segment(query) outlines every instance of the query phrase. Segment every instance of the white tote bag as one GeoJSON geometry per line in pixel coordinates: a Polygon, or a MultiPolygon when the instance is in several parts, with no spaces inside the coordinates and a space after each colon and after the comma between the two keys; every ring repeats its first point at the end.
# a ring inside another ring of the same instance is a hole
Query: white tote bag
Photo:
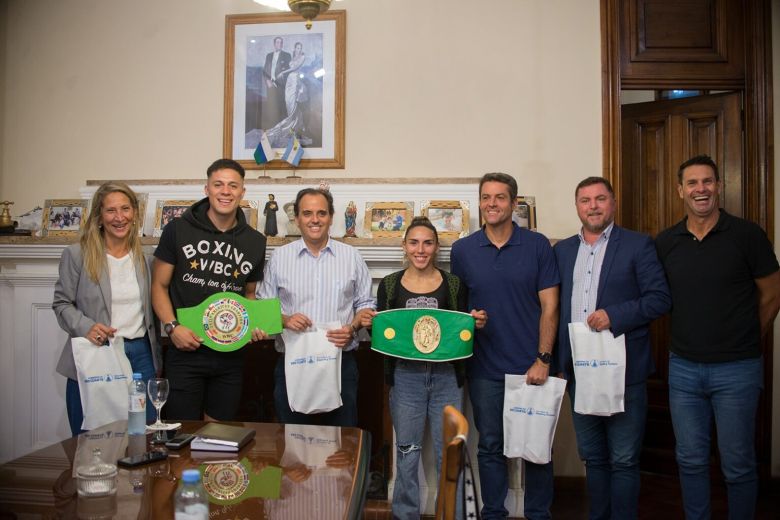
{"type": "Polygon", "coordinates": [[[338,323],[318,325],[311,331],[296,332],[285,329],[282,333],[285,349],[285,365],[286,385],[289,407],[295,412],[310,414],[327,412],[342,406],[341,391],[341,350],[328,340],[326,336],[327,330],[341,327],[338,323]]]}
{"type": "Polygon", "coordinates": [[[526,375],[506,375],[505,377],[505,389],[503,418],[504,440],[504,456],[512,458],[518,457],[535,464],[545,464],[551,461],[553,440],[567,381],[554,377],[548,377],[544,385],[526,385],[526,375]]]}
{"type": "Polygon", "coordinates": [[[301,464],[311,468],[327,468],[327,459],[341,448],[341,436],[340,429],[327,426],[318,426],[285,424],[285,446],[280,465],[286,468],[301,464]]]}
{"type": "Polygon", "coordinates": [[[132,380],[132,369],[129,361],[125,354],[123,338],[117,337],[109,340],[109,345],[97,347],[86,338],[72,338],[71,343],[78,381],[84,420],[81,429],[90,430],[111,422],[128,419],[129,384],[132,380]]]}
{"type": "Polygon", "coordinates": [[[615,338],[609,330],[597,332],[590,329],[586,323],[568,323],[576,384],[574,412],[585,415],[609,416],[624,411],[625,378],[626,362],[625,335],[615,338]]]}

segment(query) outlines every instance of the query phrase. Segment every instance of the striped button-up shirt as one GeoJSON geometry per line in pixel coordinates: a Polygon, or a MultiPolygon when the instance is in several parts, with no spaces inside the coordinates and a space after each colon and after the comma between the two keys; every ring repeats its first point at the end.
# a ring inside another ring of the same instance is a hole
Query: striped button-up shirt
{"type": "MultiPolygon", "coordinates": [[[[302,239],[275,249],[266,266],[263,281],[257,293],[259,298],[280,298],[282,315],[290,316],[297,313],[305,315],[315,324],[337,322],[343,325],[349,324],[358,310],[366,308],[375,308],[375,299],[371,296],[372,282],[368,268],[357,249],[329,238],[327,244],[316,257],[309,251],[302,239]]],[[[357,349],[358,341],[354,340],[344,350],[357,349]]],[[[277,350],[284,351],[280,336],[276,341],[277,350]]]]}
{"type": "Polygon", "coordinates": [[[573,284],[571,300],[571,322],[586,322],[588,316],[596,310],[599,282],[602,265],[608,242],[614,224],[612,222],[592,245],[585,240],[581,230],[579,234],[580,242],[573,274],[573,284]]]}

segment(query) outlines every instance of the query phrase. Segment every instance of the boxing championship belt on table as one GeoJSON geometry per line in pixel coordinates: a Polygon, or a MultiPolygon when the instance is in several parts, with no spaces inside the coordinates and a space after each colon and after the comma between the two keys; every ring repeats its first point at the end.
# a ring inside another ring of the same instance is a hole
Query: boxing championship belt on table
{"type": "Polygon", "coordinates": [[[220,292],[210,296],[197,306],[177,309],[177,318],[181,325],[188,327],[196,334],[204,339],[203,344],[217,351],[226,352],[238,350],[251,341],[251,331],[258,328],[270,335],[282,332],[282,323],[280,303],[278,298],[259,300],[251,300],[232,292],[220,292]]]}
{"type": "MultiPolygon", "coordinates": [[[[264,467],[258,471],[253,470],[251,461],[245,457],[240,461],[218,460],[200,465],[198,469],[201,473],[203,486],[208,494],[209,502],[218,505],[224,505],[237,504],[254,497],[258,498],[279,499],[281,490],[282,468],[270,465],[264,467]]],[[[233,454],[222,452],[208,452],[221,454],[220,459],[227,459],[233,454]]],[[[193,457],[198,458],[199,454],[193,457]]]]}
{"type": "Polygon", "coordinates": [[[474,319],[470,314],[447,310],[418,308],[420,309],[398,309],[383,311],[376,314],[372,324],[372,349],[384,354],[405,359],[438,362],[451,361],[470,357],[473,352],[474,319]]]}

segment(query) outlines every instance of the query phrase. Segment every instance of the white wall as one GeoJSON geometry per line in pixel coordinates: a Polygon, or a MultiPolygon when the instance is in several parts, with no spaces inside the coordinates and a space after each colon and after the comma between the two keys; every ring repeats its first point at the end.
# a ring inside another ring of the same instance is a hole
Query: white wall
{"type": "MultiPolygon", "coordinates": [[[[346,169],[301,173],[308,177],[478,176],[486,171],[503,170],[518,178],[521,193],[536,195],[540,230],[552,237],[566,237],[578,227],[571,192],[578,179],[601,173],[601,134],[599,0],[453,0],[345,0],[334,5],[347,11],[346,169]]],[[[0,200],[13,199],[15,215],[50,198],[76,197],[86,179],[200,178],[211,161],[221,155],[224,69],[224,15],[265,10],[248,0],[0,0],[0,200]]],[[[780,1],[773,1],[774,71],[780,70],[780,1]]],[[[772,472],[780,475],[780,435],[773,438],[772,472]]],[[[775,120],[780,122],[780,80],[774,79],[775,120]]],[[[780,413],[773,414],[773,431],[780,431],[780,413]]],[[[780,223],[775,218],[775,244],[780,243],[780,223]]],[[[774,385],[774,403],[780,403],[780,384],[774,385]]],[[[780,355],[774,356],[774,373],[780,373],[780,355]]],[[[775,171],[780,171],[780,160],[775,157],[775,171]]],[[[776,325],[775,338],[780,338],[780,325],[776,325]]]]}
{"type": "MultiPolygon", "coordinates": [[[[571,234],[578,223],[572,204],[572,188],[582,177],[601,174],[601,131],[599,5],[598,0],[487,0],[478,3],[466,0],[345,0],[334,5],[347,10],[346,169],[302,173],[311,177],[478,176],[487,171],[504,171],[518,178],[521,193],[537,196],[540,231],[557,238],[571,234]]],[[[50,198],[75,197],[86,179],[200,178],[211,161],[222,154],[224,15],[265,10],[249,0],[8,0],[2,74],[0,198],[15,200],[15,215],[50,198]]]]}

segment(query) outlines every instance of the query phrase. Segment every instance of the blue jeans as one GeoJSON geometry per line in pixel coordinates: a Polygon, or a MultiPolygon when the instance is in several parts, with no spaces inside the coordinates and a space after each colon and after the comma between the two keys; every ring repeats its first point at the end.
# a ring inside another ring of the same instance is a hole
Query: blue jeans
{"type": "MultiPolygon", "coordinates": [[[[507,518],[508,512],[504,505],[508,490],[508,476],[507,459],[503,454],[503,424],[504,382],[484,379],[468,379],[469,394],[473,409],[475,425],[479,434],[478,451],[478,462],[481,494],[483,503],[482,519],[499,518],[507,518]]],[[[550,508],[553,498],[553,464],[535,464],[524,460],[525,476],[524,503],[524,515],[528,520],[551,519],[550,508]]]]}
{"type": "Polygon", "coordinates": [[[280,423],[339,426],[356,427],[358,422],[357,413],[357,397],[358,371],[354,351],[342,352],[341,383],[341,390],[342,406],[329,412],[314,414],[303,414],[290,409],[286,386],[286,378],[284,366],[284,355],[282,354],[277,361],[274,373],[275,382],[274,391],[274,401],[277,418],[280,423]]]}
{"type": "MultiPolygon", "coordinates": [[[[140,372],[145,383],[151,378],[155,378],[155,372],[150,342],[147,336],[135,339],[124,339],[124,345],[125,353],[131,365],[133,372],[140,372]]],[[[73,436],[85,432],[81,428],[84,419],[78,382],[68,378],[66,384],[66,407],[70,428],[73,436]]],[[[156,412],[153,406],[147,401],[146,413],[148,423],[154,422],[156,416],[156,412]]]]}
{"type": "Polygon", "coordinates": [[[639,461],[647,413],[647,391],[646,382],[625,386],[624,412],[609,416],[584,415],[574,412],[576,383],[573,379],[568,383],[579,455],[585,463],[590,506],[589,518],[593,520],[602,519],[634,519],[638,517],[638,503],[640,487],[639,461]]]}
{"type": "Polygon", "coordinates": [[[671,353],[669,364],[670,407],[676,442],[676,453],[686,519],[709,519],[711,515],[710,496],[710,474],[709,470],[712,421],[714,417],[722,469],[726,482],[730,520],[754,518],[758,488],[757,465],[754,446],[756,413],[759,395],[762,388],[762,357],[722,363],[694,363],[671,353]]]}
{"type": "Polygon", "coordinates": [[[395,364],[394,383],[390,391],[390,409],[396,436],[396,466],[395,485],[392,500],[392,514],[395,519],[418,519],[420,515],[418,470],[426,422],[430,418],[429,424],[435,450],[437,477],[440,473],[442,452],[443,407],[450,405],[462,410],[462,389],[458,387],[453,363],[436,363],[398,359],[395,364]]]}

